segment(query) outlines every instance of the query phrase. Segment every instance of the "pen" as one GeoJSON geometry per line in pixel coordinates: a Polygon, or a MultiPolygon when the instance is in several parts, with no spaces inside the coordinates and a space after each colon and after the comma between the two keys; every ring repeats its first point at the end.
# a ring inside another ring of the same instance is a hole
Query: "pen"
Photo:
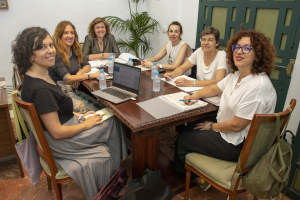
{"type": "Polygon", "coordinates": [[[105,116],[107,114],[105,113],[103,114],[99,115],[101,116],[105,116]]]}
{"type": "MultiPolygon", "coordinates": [[[[188,100],[188,102],[198,102],[198,100],[188,100]]],[[[181,99],[178,101],[185,101],[187,100],[181,99]]]]}

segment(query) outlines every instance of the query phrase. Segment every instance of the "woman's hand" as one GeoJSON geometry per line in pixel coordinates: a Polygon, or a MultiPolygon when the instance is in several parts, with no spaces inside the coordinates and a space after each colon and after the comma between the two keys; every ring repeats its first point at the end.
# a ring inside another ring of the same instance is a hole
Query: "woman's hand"
{"type": "Polygon", "coordinates": [[[90,79],[99,78],[100,70],[95,73],[93,74],[90,74],[90,79]]]}
{"type": "Polygon", "coordinates": [[[144,64],[145,66],[143,67],[150,68],[151,68],[153,64],[154,63],[148,60],[147,61],[146,60],[144,64]]]}
{"type": "Polygon", "coordinates": [[[102,120],[103,117],[98,114],[96,114],[94,115],[89,117],[84,121],[84,125],[85,123],[88,130],[89,129],[99,124],[103,123],[102,120]]]}
{"type": "Polygon", "coordinates": [[[142,60],[141,63],[142,66],[145,67],[146,67],[146,63],[148,60],[147,58],[146,60],[142,60]]]}
{"type": "Polygon", "coordinates": [[[196,128],[195,126],[194,130],[199,130],[197,129],[202,130],[210,130],[210,125],[214,122],[205,121],[204,123],[200,123],[196,124],[196,128]]]}
{"type": "Polygon", "coordinates": [[[193,102],[189,102],[189,100],[196,100],[194,99],[193,99],[191,95],[187,95],[186,97],[185,95],[183,99],[187,101],[184,102],[189,105],[191,105],[195,103],[193,102]]]}
{"type": "Polygon", "coordinates": [[[164,76],[167,81],[169,81],[173,79],[174,78],[172,74],[173,73],[165,73],[164,76]]]}
{"type": "Polygon", "coordinates": [[[74,82],[76,83],[72,83],[72,87],[73,89],[77,89],[80,84],[80,82],[74,82]]]}
{"type": "Polygon", "coordinates": [[[175,81],[176,86],[188,86],[190,87],[194,86],[193,81],[192,80],[188,80],[184,78],[180,78],[175,81]]]}
{"type": "Polygon", "coordinates": [[[90,111],[86,112],[86,113],[81,116],[84,117],[85,117],[91,114],[95,114],[97,113],[93,111],[90,111]]]}

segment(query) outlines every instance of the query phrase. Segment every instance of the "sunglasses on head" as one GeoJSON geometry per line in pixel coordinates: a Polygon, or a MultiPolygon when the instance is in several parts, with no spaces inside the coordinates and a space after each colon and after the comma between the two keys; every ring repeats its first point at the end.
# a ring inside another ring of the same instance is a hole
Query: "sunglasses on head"
{"type": "Polygon", "coordinates": [[[236,44],[237,45],[232,45],[232,51],[234,52],[238,52],[240,48],[241,48],[243,53],[247,54],[248,53],[252,50],[252,46],[248,45],[242,46],[242,48],[240,45],[236,44]]]}

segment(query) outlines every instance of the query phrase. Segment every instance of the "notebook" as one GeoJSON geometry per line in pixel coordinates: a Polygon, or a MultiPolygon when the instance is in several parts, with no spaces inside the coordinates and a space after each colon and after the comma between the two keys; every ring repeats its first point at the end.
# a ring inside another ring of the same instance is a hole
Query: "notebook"
{"type": "Polygon", "coordinates": [[[112,86],[102,90],[98,90],[91,93],[95,95],[111,102],[117,104],[127,101],[133,97],[137,97],[139,93],[140,81],[141,74],[141,70],[142,69],[115,62],[114,65],[112,86]]]}

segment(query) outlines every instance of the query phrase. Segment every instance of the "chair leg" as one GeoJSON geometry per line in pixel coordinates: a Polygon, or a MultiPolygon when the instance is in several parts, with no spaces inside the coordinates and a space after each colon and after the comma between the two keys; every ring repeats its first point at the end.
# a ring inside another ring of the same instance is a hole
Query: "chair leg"
{"type": "Polygon", "coordinates": [[[48,190],[52,190],[51,178],[50,180],[47,176],[47,180],[48,190]]]}
{"type": "Polygon", "coordinates": [[[62,184],[60,183],[53,183],[54,189],[56,193],[56,196],[57,200],[62,200],[63,199],[62,196],[62,184]]]}
{"type": "Polygon", "coordinates": [[[186,166],[186,171],[187,169],[186,174],[186,179],[185,194],[185,198],[183,199],[188,200],[188,195],[190,183],[191,173],[190,169],[186,166]]]}

